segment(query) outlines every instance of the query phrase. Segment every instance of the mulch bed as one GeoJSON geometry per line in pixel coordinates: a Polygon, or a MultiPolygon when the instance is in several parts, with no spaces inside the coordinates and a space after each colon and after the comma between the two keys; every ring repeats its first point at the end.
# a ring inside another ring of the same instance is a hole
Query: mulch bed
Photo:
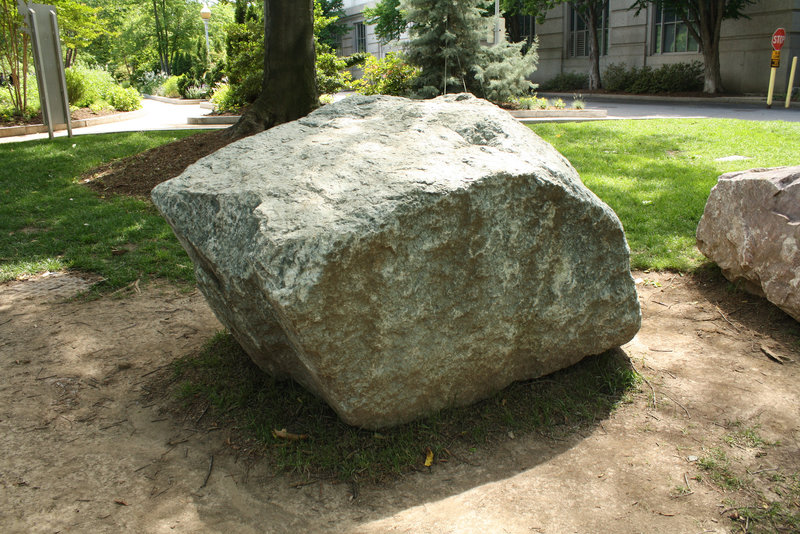
{"type": "Polygon", "coordinates": [[[97,192],[119,194],[149,198],[150,192],[156,185],[179,175],[190,165],[199,159],[225,146],[236,139],[226,130],[216,130],[211,132],[192,135],[129,157],[110,162],[93,169],[82,175],[81,181],[97,192]]]}

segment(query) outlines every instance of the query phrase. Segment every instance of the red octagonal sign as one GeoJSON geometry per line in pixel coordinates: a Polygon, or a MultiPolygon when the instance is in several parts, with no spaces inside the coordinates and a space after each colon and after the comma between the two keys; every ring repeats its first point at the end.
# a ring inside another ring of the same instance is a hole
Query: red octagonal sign
{"type": "Polygon", "coordinates": [[[778,28],[774,33],[771,40],[772,46],[774,50],[780,51],[785,41],[786,37],[786,33],[784,28],[778,28]]]}

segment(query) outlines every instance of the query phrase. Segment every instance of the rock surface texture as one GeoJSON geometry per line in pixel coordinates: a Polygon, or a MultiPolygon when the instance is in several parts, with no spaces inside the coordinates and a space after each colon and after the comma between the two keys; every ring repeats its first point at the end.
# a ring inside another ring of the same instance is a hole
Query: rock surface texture
{"type": "Polygon", "coordinates": [[[800,166],[758,169],[725,174],[719,177],[717,185],[712,189],[697,231],[697,245],[703,254],[718,264],[726,278],[735,283],[741,283],[746,290],[765,297],[795,319],[800,321],[800,166]]]}
{"type": "Polygon", "coordinates": [[[629,269],[629,251],[619,219],[583,185],[568,160],[503,110],[468,95],[451,95],[428,101],[356,96],[325,106],[306,117],[231,144],[188,168],[182,175],[155,188],[152,197],[195,263],[198,283],[218,317],[262,369],[279,377],[290,376],[327,401],[347,424],[376,429],[405,422],[445,407],[473,403],[515,381],[544,375],[629,341],[639,329],[641,317],[637,295],[629,269]]]}

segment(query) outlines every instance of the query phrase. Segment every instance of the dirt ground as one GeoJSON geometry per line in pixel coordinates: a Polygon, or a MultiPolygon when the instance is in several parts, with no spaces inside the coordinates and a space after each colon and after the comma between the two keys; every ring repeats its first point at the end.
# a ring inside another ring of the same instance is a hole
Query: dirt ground
{"type": "Polygon", "coordinates": [[[230,429],[197,426],[166,409],[171,396],[153,389],[168,363],[199,348],[220,326],[198,292],[185,293],[163,283],[89,301],[68,298],[93,280],[58,273],[0,285],[0,461],[0,522],[3,532],[248,532],[625,533],[687,533],[743,531],[729,519],[730,499],[745,499],[746,492],[726,492],[710,482],[693,478],[702,473],[696,461],[718,446],[767,494],[770,490],[769,474],[800,472],[800,326],[765,301],[734,290],[716,274],[679,276],[673,273],[636,273],[644,317],[642,331],[623,349],[646,379],[636,397],[595,427],[563,441],[532,435],[509,440],[482,452],[480,464],[448,463],[377,486],[361,487],[356,499],[347,485],[321,481],[302,485],[295,476],[271,474],[263,463],[241,461],[227,444],[230,429]],[[753,428],[764,441],[779,443],[758,447],[722,438],[736,429],[753,428]]]}

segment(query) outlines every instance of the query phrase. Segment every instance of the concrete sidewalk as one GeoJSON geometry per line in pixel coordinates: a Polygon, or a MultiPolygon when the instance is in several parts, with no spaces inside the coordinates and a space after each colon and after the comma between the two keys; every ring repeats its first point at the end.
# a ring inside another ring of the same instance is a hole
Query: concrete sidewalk
{"type": "MultiPolygon", "coordinates": [[[[204,129],[225,128],[226,125],[219,126],[209,125],[194,125],[188,124],[189,117],[198,117],[210,113],[210,109],[202,108],[199,104],[181,105],[167,103],[145,98],[142,102],[142,112],[132,119],[81,128],[73,128],[73,136],[92,134],[138,131],[145,131],[191,129],[204,129]]],[[[48,138],[48,133],[33,134],[0,138],[0,143],[6,143],[48,138]]],[[[55,137],[67,137],[67,130],[54,132],[55,137]]]]}

